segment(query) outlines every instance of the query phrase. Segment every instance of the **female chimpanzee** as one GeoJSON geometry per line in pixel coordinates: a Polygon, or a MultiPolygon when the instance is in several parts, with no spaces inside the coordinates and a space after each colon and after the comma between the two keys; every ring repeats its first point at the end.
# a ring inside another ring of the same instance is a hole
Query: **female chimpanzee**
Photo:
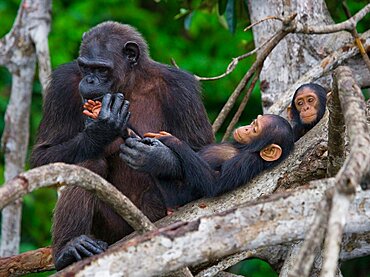
{"type": "Polygon", "coordinates": [[[199,198],[216,196],[233,189],[246,183],[262,171],[274,167],[284,159],[291,151],[294,145],[292,129],[288,121],[278,115],[260,115],[250,125],[237,128],[233,133],[234,141],[217,144],[211,144],[202,148],[199,152],[195,152],[184,142],[166,132],[144,134],[147,138],[141,139],[133,138],[127,139],[125,143],[120,146],[121,152],[120,157],[132,168],[149,173],[156,177],[166,202],[167,208],[174,208],[199,198]]]}
{"type": "Polygon", "coordinates": [[[292,123],[294,135],[294,141],[296,141],[300,138],[316,125],[324,115],[326,107],[326,101],[327,95],[325,89],[321,86],[317,84],[312,83],[308,83],[300,86],[296,91],[293,97],[292,101],[291,106],[288,107],[288,118],[292,123]]]}

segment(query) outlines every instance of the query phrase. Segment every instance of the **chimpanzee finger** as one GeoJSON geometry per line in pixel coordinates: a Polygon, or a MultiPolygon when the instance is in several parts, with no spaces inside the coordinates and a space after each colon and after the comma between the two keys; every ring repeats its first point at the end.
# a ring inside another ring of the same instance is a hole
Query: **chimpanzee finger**
{"type": "Polygon", "coordinates": [[[126,100],[125,101],[124,99],[123,104],[119,112],[119,118],[124,119],[126,118],[129,112],[127,111],[129,110],[130,102],[126,100]]]}
{"type": "Polygon", "coordinates": [[[112,95],[109,93],[107,93],[103,98],[102,103],[102,107],[98,118],[105,119],[110,117],[110,108],[112,100],[112,95]]]}
{"type": "Polygon", "coordinates": [[[82,245],[76,245],[76,248],[81,255],[85,257],[89,257],[94,255],[94,253],[89,251],[90,250],[88,250],[82,245]]]}
{"type": "Polygon", "coordinates": [[[135,148],[131,148],[129,147],[125,144],[121,144],[120,146],[120,150],[121,154],[126,155],[124,156],[129,156],[130,158],[137,159],[141,156],[139,151],[135,148]]]}
{"type": "Polygon", "coordinates": [[[131,148],[136,148],[137,146],[137,145],[141,144],[141,139],[137,138],[128,138],[125,140],[125,144],[123,144],[131,148]]]}
{"type": "Polygon", "coordinates": [[[133,169],[137,170],[138,169],[141,167],[141,163],[138,163],[138,159],[133,158],[128,155],[126,155],[122,153],[120,153],[119,156],[127,165],[133,169]]]}
{"type": "Polygon", "coordinates": [[[78,261],[82,260],[82,259],[81,255],[80,255],[75,247],[72,248],[71,247],[69,251],[72,256],[78,261]]]}
{"type": "Polygon", "coordinates": [[[112,110],[113,115],[118,115],[121,109],[122,105],[124,101],[124,97],[123,94],[119,93],[117,93],[113,95],[113,99],[112,110]]]}
{"type": "Polygon", "coordinates": [[[95,241],[101,248],[102,249],[105,251],[108,247],[108,243],[104,241],[100,240],[97,240],[95,241]]]}
{"type": "Polygon", "coordinates": [[[82,244],[86,250],[92,253],[93,254],[98,254],[104,252],[105,249],[102,248],[97,241],[92,240],[90,241],[83,241],[82,244]]]}

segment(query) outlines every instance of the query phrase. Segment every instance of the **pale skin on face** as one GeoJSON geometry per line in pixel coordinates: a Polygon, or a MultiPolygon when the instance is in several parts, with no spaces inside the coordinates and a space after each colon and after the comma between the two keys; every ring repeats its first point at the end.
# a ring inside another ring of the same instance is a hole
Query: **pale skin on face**
{"type": "Polygon", "coordinates": [[[318,107],[319,101],[317,95],[309,88],[304,88],[298,92],[294,101],[294,103],[300,115],[300,117],[301,121],[305,124],[307,124],[311,123],[316,120],[318,112],[318,107]]]}
{"type": "MultiPolygon", "coordinates": [[[[258,115],[256,119],[249,125],[240,127],[235,130],[233,134],[234,139],[238,142],[242,144],[246,144],[251,143],[254,139],[258,139],[262,132],[265,127],[269,124],[270,120],[268,116],[258,115]]],[[[282,150],[280,146],[276,144],[271,144],[266,147],[260,151],[260,157],[266,161],[274,161],[280,158],[281,154],[282,154],[282,150]]]]}

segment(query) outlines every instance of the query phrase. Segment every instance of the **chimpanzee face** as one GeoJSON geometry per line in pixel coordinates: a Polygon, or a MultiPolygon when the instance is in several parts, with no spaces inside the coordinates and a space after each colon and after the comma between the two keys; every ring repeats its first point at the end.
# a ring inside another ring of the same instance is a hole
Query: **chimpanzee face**
{"type": "Polygon", "coordinates": [[[260,115],[258,115],[256,119],[249,125],[243,126],[236,129],[235,130],[233,134],[234,139],[238,142],[242,144],[248,144],[252,142],[254,140],[259,137],[262,132],[262,131],[266,125],[269,121],[268,117],[260,115]]]}
{"type": "Polygon", "coordinates": [[[311,89],[307,87],[306,87],[299,91],[296,95],[296,96],[294,100],[294,104],[296,108],[299,113],[301,121],[305,124],[309,124],[315,121],[316,121],[318,114],[318,106],[319,101],[317,96],[315,92],[311,89]]]}
{"type": "Polygon", "coordinates": [[[106,93],[111,92],[113,82],[112,80],[113,62],[99,58],[89,58],[82,56],[78,57],[78,62],[82,76],[82,80],[80,81],[79,88],[81,96],[85,99],[98,100],[102,98],[106,93]]]}

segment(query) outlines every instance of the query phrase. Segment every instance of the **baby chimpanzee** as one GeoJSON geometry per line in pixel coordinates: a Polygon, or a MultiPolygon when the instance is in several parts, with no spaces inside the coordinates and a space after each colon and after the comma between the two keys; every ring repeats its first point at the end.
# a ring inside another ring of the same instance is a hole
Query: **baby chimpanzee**
{"type": "Polygon", "coordinates": [[[193,151],[186,143],[166,132],[154,133],[147,133],[145,139],[131,138],[127,139],[125,143],[120,146],[121,152],[120,157],[133,169],[150,173],[156,178],[166,201],[167,208],[173,208],[203,197],[209,197],[216,196],[245,184],[262,171],[273,167],[282,161],[292,151],[294,144],[292,129],[288,121],[278,115],[260,115],[249,125],[237,128],[234,132],[234,141],[205,146],[198,152],[193,151]]]}

